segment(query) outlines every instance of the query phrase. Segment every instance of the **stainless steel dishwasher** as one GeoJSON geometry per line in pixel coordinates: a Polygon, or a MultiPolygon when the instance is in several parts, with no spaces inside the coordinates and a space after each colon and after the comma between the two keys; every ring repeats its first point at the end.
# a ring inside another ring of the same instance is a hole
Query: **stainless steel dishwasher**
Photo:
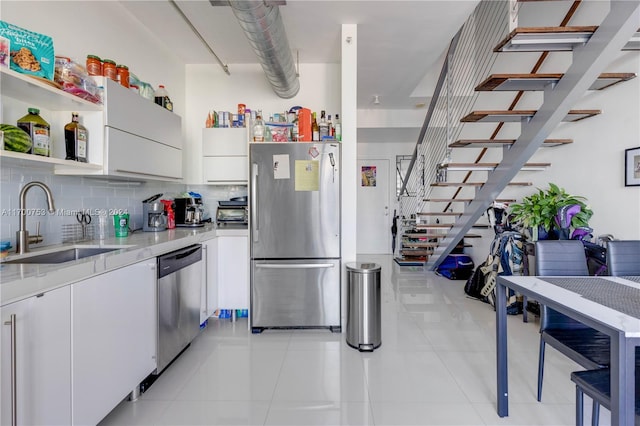
{"type": "Polygon", "coordinates": [[[196,336],[200,329],[200,315],[202,272],[202,246],[197,244],[157,257],[158,273],[157,288],[158,308],[157,357],[157,369],[156,374],[160,374],[190,343],[196,336]]]}

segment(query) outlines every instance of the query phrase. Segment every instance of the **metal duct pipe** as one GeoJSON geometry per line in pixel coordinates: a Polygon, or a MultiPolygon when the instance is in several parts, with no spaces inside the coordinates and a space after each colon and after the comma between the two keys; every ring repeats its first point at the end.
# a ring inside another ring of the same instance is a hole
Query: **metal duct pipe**
{"type": "Polygon", "coordinates": [[[275,93],[282,98],[289,99],[296,95],[299,90],[299,81],[296,70],[295,65],[279,10],[278,5],[267,5],[265,1],[245,0],[230,0],[229,3],[238,21],[260,61],[264,72],[275,93]]]}

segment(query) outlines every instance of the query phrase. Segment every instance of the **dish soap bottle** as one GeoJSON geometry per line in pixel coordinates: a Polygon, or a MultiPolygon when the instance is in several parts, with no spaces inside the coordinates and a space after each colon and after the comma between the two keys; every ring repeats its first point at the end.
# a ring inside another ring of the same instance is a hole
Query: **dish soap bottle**
{"type": "Polygon", "coordinates": [[[88,136],[87,130],[78,120],[78,113],[72,111],[72,121],[64,126],[64,132],[65,136],[66,158],[68,160],[73,160],[86,163],[88,160],[88,148],[87,150],[88,136]]]}
{"type": "Polygon", "coordinates": [[[17,122],[17,126],[29,134],[33,142],[32,153],[38,155],[49,157],[50,155],[50,126],[39,114],[39,109],[35,108],[28,108],[28,114],[21,118],[17,122]]]}

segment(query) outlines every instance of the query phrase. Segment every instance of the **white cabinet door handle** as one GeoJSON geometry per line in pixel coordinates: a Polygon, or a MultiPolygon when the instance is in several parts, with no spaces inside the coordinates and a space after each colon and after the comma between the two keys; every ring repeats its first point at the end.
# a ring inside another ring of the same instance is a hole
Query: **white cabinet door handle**
{"type": "Polygon", "coordinates": [[[16,336],[16,315],[12,314],[9,321],[7,321],[3,324],[11,326],[10,338],[11,364],[11,426],[17,426],[17,369],[16,336]]]}

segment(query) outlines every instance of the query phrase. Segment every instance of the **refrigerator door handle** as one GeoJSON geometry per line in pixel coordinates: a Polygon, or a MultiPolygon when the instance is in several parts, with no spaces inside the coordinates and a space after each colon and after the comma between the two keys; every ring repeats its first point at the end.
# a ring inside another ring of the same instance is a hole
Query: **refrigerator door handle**
{"type": "Polygon", "coordinates": [[[253,241],[255,243],[259,242],[259,238],[258,231],[259,233],[258,212],[258,202],[257,197],[258,191],[257,187],[258,183],[258,163],[252,163],[251,174],[251,200],[250,204],[251,216],[251,222],[253,241]]]}
{"type": "Polygon", "coordinates": [[[333,268],[335,265],[331,263],[313,263],[309,264],[256,264],[255,266],[256,268],[271,269],[312,269],[329,268],[333,268]]]}

